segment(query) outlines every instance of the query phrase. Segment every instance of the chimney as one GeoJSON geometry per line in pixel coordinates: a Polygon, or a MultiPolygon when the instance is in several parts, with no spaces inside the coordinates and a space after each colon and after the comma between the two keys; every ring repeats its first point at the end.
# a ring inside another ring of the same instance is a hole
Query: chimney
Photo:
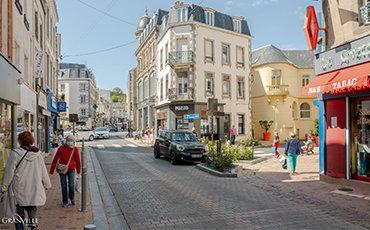
{"type": "Polygon", "coordinates": [[[176,0],[175,5],[179,5],[179,1],[177,1],[176,0]]]}

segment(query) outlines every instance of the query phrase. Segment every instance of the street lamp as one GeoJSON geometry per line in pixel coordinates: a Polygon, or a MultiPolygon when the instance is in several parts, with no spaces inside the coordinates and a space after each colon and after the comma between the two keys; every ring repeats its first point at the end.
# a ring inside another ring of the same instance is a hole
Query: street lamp
{"type": "Polygon", "coordinates": [[[275,132],[277,132],[277,126],[276,119],[277,121],[276,116],[276,111],[279,100],[277,98],[276,100],[275,103],[276,101],[275,106],[275,132]]]}

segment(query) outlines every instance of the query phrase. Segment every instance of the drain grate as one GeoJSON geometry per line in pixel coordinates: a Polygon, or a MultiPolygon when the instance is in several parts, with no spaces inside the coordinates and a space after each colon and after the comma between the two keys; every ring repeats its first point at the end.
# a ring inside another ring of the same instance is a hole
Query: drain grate
{"type": "Polygon", "coordinates": [[[353,189],[347,188],[340,188],[337,190],[342,191],[353,191],[353,189]]]}

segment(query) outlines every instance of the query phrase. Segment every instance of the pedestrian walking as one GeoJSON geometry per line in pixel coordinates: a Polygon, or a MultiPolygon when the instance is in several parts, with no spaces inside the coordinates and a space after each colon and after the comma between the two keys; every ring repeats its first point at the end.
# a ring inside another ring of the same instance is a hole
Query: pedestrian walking
{"type": "Polygon", "coordinates": [[[280,144],[279,139],[278,132],[275,132],[274,135],[273,145],[276,149],[275,157],[277,157],[277,159],[280,155],[278,151],[278,148],[280,144]]]}
{"type": "Polygon", "coordinates": [[[158,136],[161,134],[162,130],[161,126],[158,126],[158,136]]]}
{"type": "Polygon", "coordinates": [[[147,129],[145,133],[146,135],[146,142],[148,146],[150,143],[150,130],[148,126],[147,129]]]}
{"type": "MultiPolygon", "coordinates": [[[[6,165],[2,179],[1,190],[2,194],[8,193],[11,196],[15,196],[16,206],[16,213],[25,221],[25,209],[27,212],[28,216],[27,223],[30,228],[35,230],[38,225],[37,210],[37,206],[41,206],[45,204],[46,200],[46,195],[45,190],[51,187],[51,183],[47,171],[42,155],[42,153],[37,147],[33,146],[34,142],[34,138],[31,132],[25,131],[18,134],[18,141],[21,146],[13,150],[10,154],[9,159],[6,165]]],[[[15,225],[16,229],[24,229],[23,223],[16,220],[15,225]]]]}
{"type": "Polygon", "coordinates": [[[152,147],[154,144],[155,131],[155,127],[153,125],[152,128],[150,131],[150,140],[152,147]]]}
{"type": "Polygon", "coordinates": [[[231,139],[231,144],[234,145],[235,145],[235,140],[237,133],[237,131],[234,124],[230,131],[231,139]]]}
{"type": "Polygon", "coordinates": [[[63,145],[62,144],[63,138],[59,129],[57,129],[56,128],[55,133],[52,137],[51,146],[51,152],[53,155],[52,160],[52,162],[54,158],[59,147],[63,145]]]}
{"type": "Polygon", "coordinates": [[[302,157],[303,156],[303,152],[301,147],[300,144],[299,140],[295,139],[296,135],[295,133],[291,133],[290,137],[291,137],[287,142],[284,154],[288,156],[289,158],[290,165],[291,169],[291,174],[294,175],[296,170],[297,158],[300,153],[302,157]]]}
{"type": "Polygon", "coordinates": [[[68,171],[64,174],[62,172],[58,172],[60,177],[61,186],[62,192],[63,208],[68,205],[68,197],[71,201],[71,205],[75,205],[74,194],[74,190],[75,192],[74,185],[75,172],[76,168],[79,175],[81,172],[81,166],[79,153],[78,148],[74,147],[74,138],[71,134],[66,137],[66,144],[60,147],[57,152],[52,163],[50,170],[50,174],[53,175],[55,168],[60,165],[65,165],[68,167],[68,171]],[[67,177],[68,179],[68,190],[67,187],[67,177]]]}
{"type": "Polygon", "coordinates": [[[197,138],[198,138],[198,133],[197,135],[196,130],[194,126],[191,131],[193,135],[197,138]]]}

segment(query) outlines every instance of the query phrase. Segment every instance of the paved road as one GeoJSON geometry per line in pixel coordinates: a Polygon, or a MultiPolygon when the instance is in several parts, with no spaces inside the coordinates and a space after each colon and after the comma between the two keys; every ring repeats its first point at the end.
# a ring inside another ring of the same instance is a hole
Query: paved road
{"type": "Polygon", "coordinates": [[[111,140],[97,140],[87,143],[94,149],[109,184],[129,227],[133,229],[262,229],[364,229],[358,226],[311,209],[309,206],[295,203],[286,199],[272,195],[261,189],[235,178],[219,178],[199,170],[192,164],[172,166],[166,158],[154,159],[151,147],[139,147],[112,134],[111,140]]]}

